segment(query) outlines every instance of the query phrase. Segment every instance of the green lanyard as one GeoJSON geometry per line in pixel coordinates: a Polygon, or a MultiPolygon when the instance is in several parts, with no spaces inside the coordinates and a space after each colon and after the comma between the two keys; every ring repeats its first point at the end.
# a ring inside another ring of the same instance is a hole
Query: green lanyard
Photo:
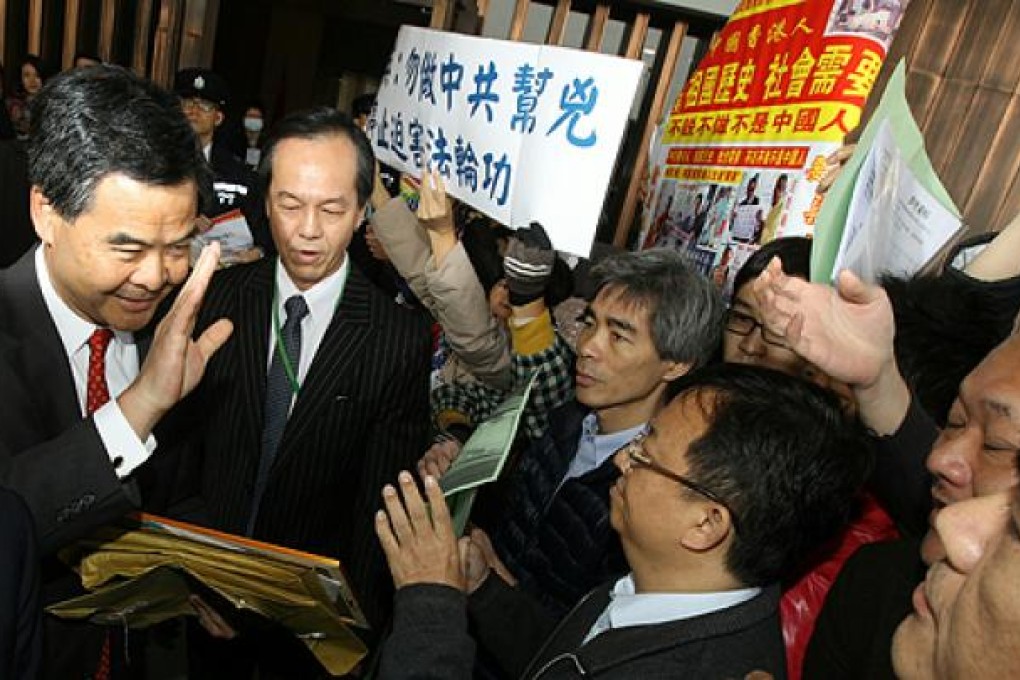
{"type": "Polygon", "coordinates": [[[300,389],[300,384],[297,379],[297,375],[289,357],[282,343],[281,337],[282,333],[279,317],[279,296],[278,291],[274,289],[273,306],[273,319],[275,334],[275,340],[276,350],[281,360],[293,394],[296,396],[300,389]]]}
{"type": "MultiPolygon", "coordinates": [[[[282,335],[279,317],[279,292],[278,287],[274,283],[274,290],[272,311],[275,334],[275,343],[276,349],[281,359],[293,394],[297,396],[301,386],[297,379],[297,374],[293,365],[283,346],[281,336],[282,335]]],[[[346,279],[346,271],[333,310],[334,315],[339,307],[344,291],[346,279]]]]}

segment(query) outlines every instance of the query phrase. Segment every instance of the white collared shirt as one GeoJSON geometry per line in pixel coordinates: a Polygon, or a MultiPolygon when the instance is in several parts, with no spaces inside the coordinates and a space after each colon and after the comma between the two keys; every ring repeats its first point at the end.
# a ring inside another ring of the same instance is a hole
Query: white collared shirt
{"type": "MultiPolygon", "coordinates": [[[[151,434],[143,443],[128,423],[116,399],[137,377],[139,370],[139,356],[133,333],[114,330],[114,336],[107,349],[105,360],[106,379],[111,400],[93,414],[93,419],[103,444],[119,478],[125,477],[147,460],[156,447],[156,440],[151,434]]],[[[44,302],[55,325],[70,366],[82,415],[86,417],[88,371],[90,351],[88,341],[93,332],[99,327],[76,314],[57,293],[51,280],[41,245],[35,252],[36,274],[44,302]]]]}
{"type": "Polygon", "coordinates": [[[596,413],[590,413],[585,418],[582,425],[582,431],[577,451],[561,484],[569,479],[579,477],[599,467],[618,450],[637,436],[646,427],[644,423],[632,428],[609,434],[599,434],[596,413]]]}
{"type": "MultiPolygon", "coordinates": [[[[305,291],[300,291],[292,281],[281,262],[277,261],[275,278],[276,292],[275,305],[281,329],[286,320],[285,302],[294,295],[303,295],[308,308],[308,313],[303,319],[301,325],[301,349],[297,370],[297,381],[299,385],[303,384],[318,349],[335,312],[344,289],[350,266],[347,255],[338,270],[305,291]]],[[[271,322],[269,332],[269,350],[267,356],[267,372],[271,365],[276,349],[276,323],[271,322]]]]}
{"type": "Polygon", "coordinates": [[[651,625],[688,619],[729,608],[753,599],[761,592],[760,587],[717,592],[699,593],[636,593],[632,573],[617,581],[610,595],[610,603],[593,625],[584,640],[584,645],[606,630],[643,625],[651,625]]]}

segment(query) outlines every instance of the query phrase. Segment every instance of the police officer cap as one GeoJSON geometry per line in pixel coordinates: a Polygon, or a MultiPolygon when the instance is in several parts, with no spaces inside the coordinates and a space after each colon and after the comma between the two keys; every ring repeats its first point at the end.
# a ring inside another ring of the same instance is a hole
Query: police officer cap
{"type": "Polygon", "coordinates": [[[229,90],[225,81],[213,71],[202,68],[189,68],[180,71],[176,74],[174,92],[183,98],[197,97],[214,103],[222,109],[226,107],[229,96],[229,90]]]}

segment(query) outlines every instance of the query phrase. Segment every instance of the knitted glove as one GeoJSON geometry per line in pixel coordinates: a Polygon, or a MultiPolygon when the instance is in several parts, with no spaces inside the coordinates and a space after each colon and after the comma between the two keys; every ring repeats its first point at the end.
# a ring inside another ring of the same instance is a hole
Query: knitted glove
{"type": "Polygon", "coordinates": [[[548,237],[541,225],[533,221],[530,226],[517,229],[510,241],[503,262],[505,275],[510,293],[510,304],[516,306],[522,305],[542,297],[553,270],[556,254],[548,237]]]}

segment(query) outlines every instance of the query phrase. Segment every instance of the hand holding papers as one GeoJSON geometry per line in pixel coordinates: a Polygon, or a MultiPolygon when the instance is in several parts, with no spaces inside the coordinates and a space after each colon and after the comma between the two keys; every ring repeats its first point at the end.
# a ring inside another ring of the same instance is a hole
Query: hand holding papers
{"type": "Polygon", "coordinates": [[[51,606],[48,611],[64,618],[89,618],[100,624],[145,627],[178,616],[196,614],[189,600],[192,594],[200,594],[206,602],[213,600],[229,603],[229,609],[249,612],[276,621],[297,635],[329,672],[336,674],[349,673],[368,651],[351,627],[367,628],[367,623],[337,561],[153,516],[144,515],[125,527],[108,527],[63,554],[66,560],[77,566],[84,586],[95,592],[51,606]]]}
{"type": "Polygon", "coordinates": [[[853,270],[867,282],[874,282],[883,273],[913,275],[944,246],[961,227],[959,212],[936,175],[924,150],[924,141],[906,102],[902,62],[890,79],[885,92],[853,155],[827,194],[817,221],[811,265],[812,280],[827,283],[844,267],[853,270]]]}
{"type": "Polygon", "coordinates": [[[537,376],[537,371],[526,383],[515,390],[500,404],[489,419],[480,424],[465,444],[459,456],[439,481],[450,508],[455,534],[461,536],[467,524],[477,487],[497,479],[510,451],[522,414],[528,402],[530,392],[537,376]]]}

